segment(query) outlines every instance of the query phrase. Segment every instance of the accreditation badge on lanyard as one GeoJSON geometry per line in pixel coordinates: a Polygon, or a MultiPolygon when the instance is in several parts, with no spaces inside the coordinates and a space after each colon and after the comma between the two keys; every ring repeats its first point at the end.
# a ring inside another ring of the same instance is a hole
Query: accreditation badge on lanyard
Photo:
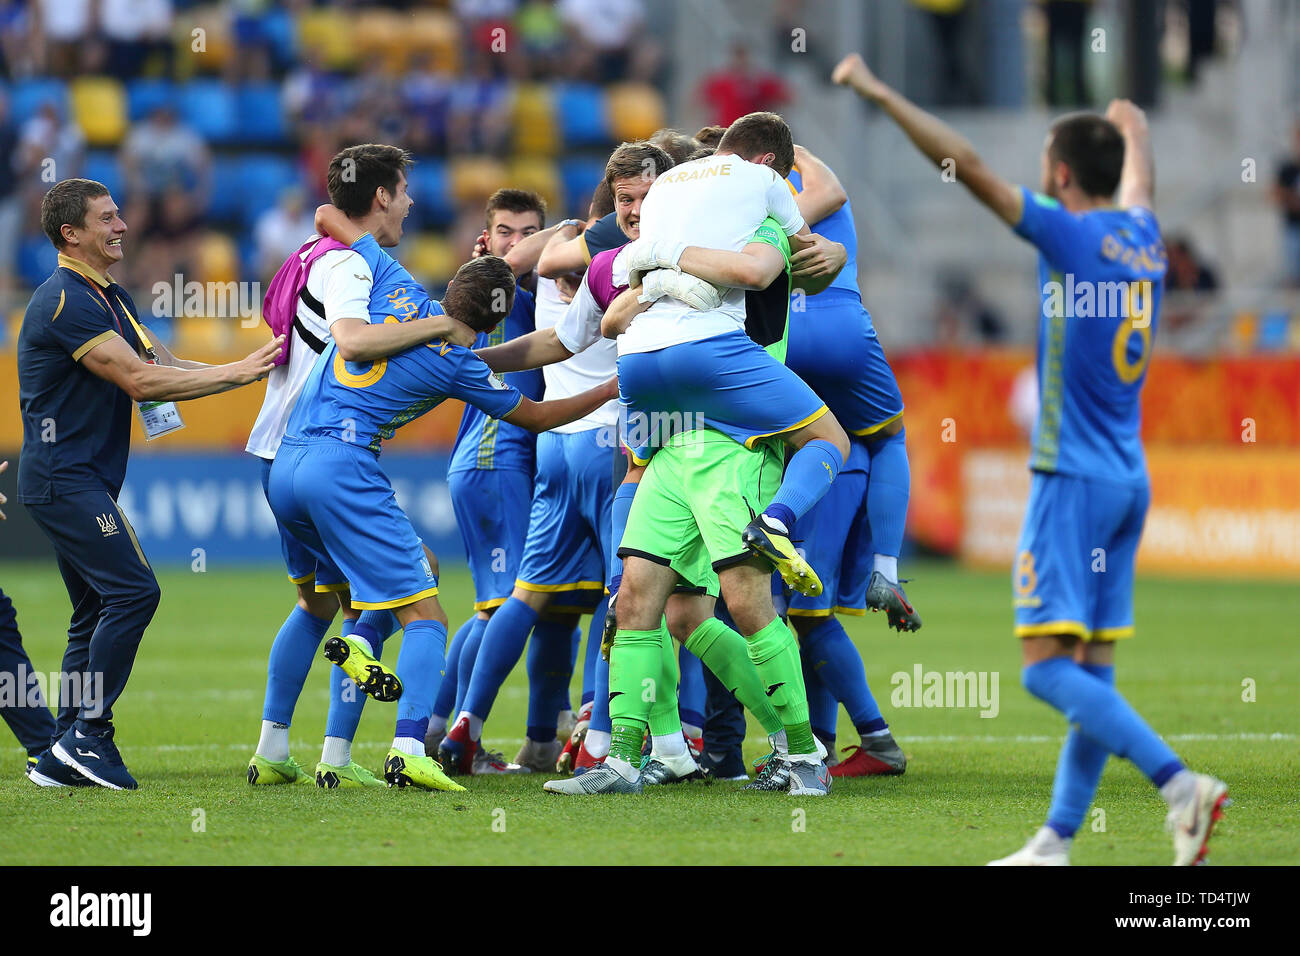
{"type": "MultiPolygon", "coordinates": [[[[137,401],[137,410],[146,439],[150,441],[185,427],[177,405],[174,401],[137,401]]],[[[157,356],[147,335],[120,297],[119,302],[131,323],[145,353],[145,359],[149,364],[157,365],[157,356]]]]}

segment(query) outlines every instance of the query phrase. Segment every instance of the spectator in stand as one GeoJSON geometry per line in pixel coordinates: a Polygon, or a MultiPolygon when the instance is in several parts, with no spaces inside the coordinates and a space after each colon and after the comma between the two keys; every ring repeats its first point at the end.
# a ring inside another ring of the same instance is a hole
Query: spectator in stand
{"type": "Polygon", "coordinates": [[[1089,103],[1085,72],[1085,30],[1088,11],[1092,0],[1043,0],[1047,19],[1047,47],[1046,100],[1052,107],[1082,107],[1089,103]]]}
{"type": "Polygon", "coordinates": [[[12,288],[16,262],[17,241],[22,221],[22,210],[17,180],[15,174],[19,157],[19,142],[18,131],[10,116],[10,105],[8,95],[0,91],[0,292],[7,292],[12,288]]]}
{"type": "Polygon", "coordinates": [[[559,0],[558,14],[570,31],[574,47],[571,57],[582,77],[595,82],[608,83],[624,79],[646,80],[655,72],[661,54],[658,45],[641,31],[647,18],[643,0],[559,0]]]}
{"type": "Polygon", "coordinates": [[[555,6],[555,0],[527,0],[520,7],[515,17],[515,29],[527,55],[532,79],[541,79],[562,74],[565,43],[565,31],[564,24],[555,6]]]}
{"type": "Polygon", "coordinates": [[[174,186],[197,192],[205,200],[210,183],[211,157],[206,143],[194,130],[180,122],[173,107],[164,105],[155,108],[146,120],[135,125],[128,134],[123,144],[120,158],[131,198],[154,197],[174,186]]]}
{"type": "Polygon", "coordinates": [[[1280,163],[1273,192],[1275,201],[1283,215],[1284,239],[1284,272],[1286,284],[1294,288],[1300,288],[1300,121],[1293,130],[1294,142],[1294,152],[1280,163]]]}
{"type": "Polygon", "coordinates": [[[473,52],[468,56],[463,75],[454,82],[449,104],[448,145],[451,154],[486,153],[499,156],[505,153],[509,138],[510,91],[508,82],[495,74],[491,54],[473,52]]]}
{"type": "Polygon", "coordinates": [[[968,13],[969,8],[967,0],[911,0],[912,4],[923,11],[938,49],[940,64],[932,94],[933,103],[943,106],[968,105],[978,103],[980,99],[979,81],[967,68],[966,50],[972,42],[967,35],[968,13]]]}
{"type": "Polygon", "coordinates": [[[700,88],[700,96],[709,109],[713,124],[726,127],[741,116],[760,111],[775,111],[790,100],[790,92],[777,74],[755,70],[752,66],[748,50],[742,42],[733,44],[731,61],[723,69],[705,77],[700,88]]]}
{"type": "Polygon", "coordinates": [[[261,214],[254,226],[254,236],[259,276],[265,287],[284,261],[315,233],[314,210],[307,207],[305,194],[301,187],[291,187],[281,191],[276,205],[261,214]]]}
{"type": "Polygon", "coordinates": [[[1000,315],[979,296],[969,275],[955,272],[940,279],[940,299],[936,312],[936,339],[950,346],[969,344],[993,345],[1002,341],[1006,334],[1005,322],[1000,315]]]}
{"type": "Polygon", "coordinates": [[[35,19],[34,33],[45,41],[46,68],[51,74],[70,78],[83,70],[90,72],[86,59],[95,60],[101,58],[92,48],[92,0],[35,0],[32,9],[35,19]]]}
{"type": "Polygon", "coordinates": [[[98,32],[108,42],[106,72],[124,81],[141,75],[151,58],[157,58],[163,65],[163,73],[168,76],[172,73],[173,52],[171,30],[173,13],[171,0],[98,0],[98,32]]]}
{"type": "Polygon", "coordinates": [[[0,76],[13,77],[39,72],[38,65],[44,62],[44,37],[33,29],[33,17],[24,0],[0,0],[0,76]]]}
{"type": "Polygon", "coordinates": [[[408,120],[406,139],[402,141],[416,154],[443,154],[446,150],[449,104],[452,86],[450,76],[436,69],[431,56],[419,56],[412,64],[412,70],[401,80],[401,97],[408,120]]]}
{"type": "Polygon", "coordinates": [[[79,175],[85,145],[84,139],[76,124],[66,120],[53,102],[48,101],[41,104],[36,113],[22,125],[19,135],[19,153],[17,172],[21,185],[24,217],[27,222],[38,222],[40,202],[53,181],[79,175]]]}
{"type": "Polygon", "coordinates": [[[1165,281],[1166,290],[1173,291],[1213,292],[1219,288],[1219,282],[1215,273],[1198,255],[1189,237],[1179,235],[1169,238],[1165,244],[1168,257],[1168,269],[1165,281]]]}
{"type": "Polygon", "coordinates": [[[190,193],[181,186],[172,184],[156,197],[141,238],[139,255],[133,256],[130,263],[123,263],[128,285],[138,289],[151,290],[158,281],[173,287],[179,275],[181,283],[198,278],[199,251],[204,232],[201,210],[190,193]]]}

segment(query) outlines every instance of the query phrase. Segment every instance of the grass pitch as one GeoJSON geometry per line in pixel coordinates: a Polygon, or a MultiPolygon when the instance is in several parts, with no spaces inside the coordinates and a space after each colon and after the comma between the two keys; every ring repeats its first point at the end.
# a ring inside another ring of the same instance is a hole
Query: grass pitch
{"type": "MultiPolygon", "coordinates": [[[[1064,723],[1021,688],[1006,576],[935,563],[909,566],[910,592],[926,621],[922,632],[904,636],[888,630],[881,615],[845,619],[868,665],[871,686],[910,761],[905,777],[838,780],[825,801],[740,792],[738,783],[654,788],[642,798],[565,798],[541,792],[542,775],[471,779],[463,795],[386,790],[324,792],[308,787],[248,787],[243,774],[258,735],[267,649],[290,604],[291,590],[278,568],[160,572],[164,598],[116,714],[119,746],[143,789],[133,793],[36,789],[21,774],[22,752],[7,734],[0,741],[0,834],[2,864],[498,864],[547,863],[980,864],[1018,848],[1043,820],[1064,723]],[[913,675],[918,664],[924,672],[985,672],[998,675],[997,716],[981,718],[978,707],[915,707],[895,698],[895,674],[913,675]]],[[[1235,802],[1214,835],[1211,857],[1215,864],[1300,863],[1300,697],[1300,657],[1294,645],[1300,588],[1278,583],[1142,579],[1138,586],[1138,637],[1118,650],[1118,687],[1190,765],[1226,779],[1235,802]]],[[[1168,864],[1171,852],[1159,796],[1130,764],[1112,760],[1071,857],[1078,864],[1168,864]]],[[[57,670],[70,608],[55,569],[7,566],[1,582],[16,604],[26,645],[38,671],[57,670]]],[[[293,725],[293,754],[314,768],[324,724],[327,664],[315,664],[293,725]]],[[[527,687],[521,662],[499,697],[484,738],[512,757],[524,730],[527,687]]],[[[370,701],[353,755],[376,771],[391,739],[393,708],[370,701]]],[[[454,628],[469,614],[471,590],[466,570],[446,568],[441,593],[454,628]]],[[[752,723],[747,758],[767,749],[752,723]]],[[[842,714],[840,745],[857,741],[842,714]]]]}

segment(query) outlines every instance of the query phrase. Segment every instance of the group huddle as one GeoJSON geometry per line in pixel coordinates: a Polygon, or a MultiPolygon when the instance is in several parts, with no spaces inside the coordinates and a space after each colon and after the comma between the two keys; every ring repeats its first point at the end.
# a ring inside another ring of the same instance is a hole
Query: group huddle
{"type": "Polygon", "coordinates": [[[396,244],[413,198],[406,193],[407,152],[373,143],[344,149],[330,163],[330,204],[317,211],[317,231],[280,269],[266,298],[266,320],[288,338],[284,363],[272,373],[248,450],[262,460],[264,489],[281,529],[282,553],[300,598],[272,645],[261,737],[248,769],[249,783],[464,789],[451,777],[485,773],[572,772],[543,786],[560,794],[638,793],[644,786],[706,777],[750,780],[735,740],[716,746],[702,732],[705,711],[742,705],[767,733],[771,747],[748,788],[817,796],[829,793],[832,775],[901,774],[907,764],[867,687],[862,661],[836,616],[882,609],[899,631],[921,627],[896,575],[909,489],[901,397],[857,290],[853,217],[834,173],[793,141],[781,117],[760,112],[689,137],[670,129],[613,151],[586,220],[545,227],[545,203],[526,190],[500,189],[487,202],[484,234],[438,303],[383,248],[396,244]],[[379,457],[383,440],[449,396],[466,402],[447,477],[475,587],[475,613],[451,638],[437,596],[437,564],[396,502],[379,457]],[[292,712],[321,642],[334,668],[324,747],[313,776],[288,753],[292,712]],[[494,698],[526,647],[529,690],[526,740],[511,763],[480,742],[494,698]],[[364,696],[397,703],[396,728],[380,777],[351,759],[364,696]],[[837,765],[834,731],[842,702],[863,741],[837,765]],[[395,667],[382,662],[382,645],[400,627],[404,636],[395,667]],[[575,714],[568,687],[582,657],[583,700],[575,714]],[[577,621],[592,614],[584,652],[577,621]],[[341,608],[342,635],[324,639],[341,608]]]}

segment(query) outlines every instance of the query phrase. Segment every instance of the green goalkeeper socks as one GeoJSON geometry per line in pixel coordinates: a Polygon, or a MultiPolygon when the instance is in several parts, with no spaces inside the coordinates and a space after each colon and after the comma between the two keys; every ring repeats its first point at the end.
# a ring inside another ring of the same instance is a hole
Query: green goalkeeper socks
{"type": "Polygon", "coordinates": [[[656,737],[669,737],[682,734],[678,700],[678,688],[680,676],[675,643],[671,638],[665,625],[661,627],[660,668],[660,677],[654,689],[655,693],[648,719],[650,733],[656,737]]]}
{"type": "Polygon", "coordinates": [[[609,685],[609,708],[611,724],[611,744],[610,755],[636,766],[640,763],[643,740],[653,705],[662,696],[672,699],[675,708],[675,683],[672,689],[660,686],[663,682],[663,642],[668,636],[663,626],[646,631],[618,629],[610,654],[609,685]]]}
{"type": "Polygon", "coordinates": [[[793,754],[815,753],[817,749],[809,722],[809,713],[798,644],[789,628],[780,617],[776,617],[770,623],[748,638],[748,653],[765,688],[765,694],[778,715],[787,733],[789,752],[793,754]]]}
{"type": "Polygon", "coordinates": [[[711,617],[702,623],[687,639],[684,644],[734,695],[746,709],[758,719],[767,734],[772,735],[784,729],[784,724],[764,692],[764,686],[757,670],[750,659],[746,642],[740,634],[718,619],[711,617]]]}

